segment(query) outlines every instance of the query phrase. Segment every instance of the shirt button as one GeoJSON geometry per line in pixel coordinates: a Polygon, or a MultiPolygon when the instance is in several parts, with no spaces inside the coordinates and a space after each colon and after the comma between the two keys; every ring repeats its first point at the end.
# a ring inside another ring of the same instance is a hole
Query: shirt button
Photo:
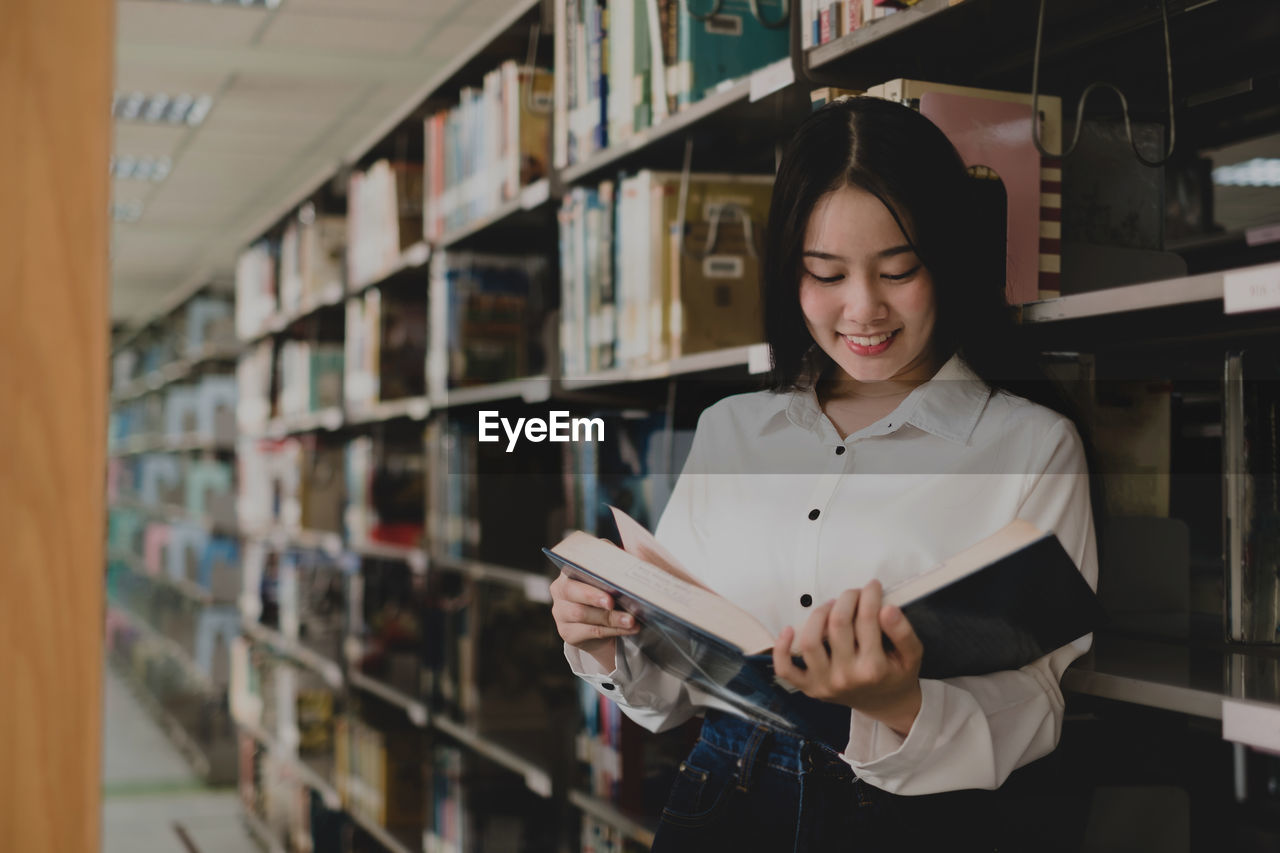
{"type": "Polygon", "coordinates": [[[807,608],[811,606],[813,600],[811,595],[806,593],[800,597],[800,602],[802,606],[807,608]]]}
{"type": "Polygon", "coordinates": [[[846,447],[842,445],[835,447],[835,453],[838,455],[842,455],[846,452],[846,447]]]}
{"type": "Polygon", "coordinates": [[[612,691],[616,689],[614,684],[607,682],[601,684],[603,689],[612,691]]]}
{"type": "Polygon", "coordinates": [[[815,508],[807,515],[810,520],[816,520],[820,514],[820,510],[815,508]]]}

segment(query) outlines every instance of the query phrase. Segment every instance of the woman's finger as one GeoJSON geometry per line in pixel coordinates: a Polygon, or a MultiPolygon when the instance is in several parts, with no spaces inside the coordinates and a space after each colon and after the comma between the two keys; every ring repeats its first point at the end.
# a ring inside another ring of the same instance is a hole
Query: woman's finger
{"type": "Polygon", "coordinates": [[[637,628],[625,629],[580,623],[568,623],[560,626],[560,635],[563,640],[571,645],[580,645],[589,641],[631,635],[636,632],[637,628]]]}
{"type": "Polygon", "coordinates": [[[883,657],[884,653],[879,617],[882,598],[882,588],[878,580],[874,580],[862,589],[854,621],[854,630],[859,655],[866,655],[872,658],[878,656],[883,657]]]}
{"type": "Polygon", "coordinates": [[[836,601],[831,600],[818,607],[808,618],[798,634],[797,644],[810,676],[820,682],[824,682],[830,665],[828,652],[825,646],[827,618],[836,601]]]}
{"type": "Polygon", "coordinates": [[[562,575],[564,582],[560,588],[561,597],[569,601],[608,610],[614,609],[614,604],[610,595],[588,584],[574,580],[562,575]]]}
{"type": "Polygon", "coordinates": [[[884,632],[892,642],[899,658],[910,667],[918,667],[923,653],[923,646],[906,616],[897,606],[881,606],[880,615],[880,623],[884,632]]]}
{"type": "Polygon", "coordinates": [[[794,629],[789,626],[782,629],[773,648],[773,662],[775,675],[795,686],[802,689],[808,686],[807,673],[794,664],[792,657],[792,647],[795,635],[794,629]]]}
{"type": "Polygon", "coordinates": [[[855,651],[854,620],[861,591],[857,589],[844,590],[836,600],[828,616],[826,634],[833,665],[838,661],[851,659],[855,651]]]}

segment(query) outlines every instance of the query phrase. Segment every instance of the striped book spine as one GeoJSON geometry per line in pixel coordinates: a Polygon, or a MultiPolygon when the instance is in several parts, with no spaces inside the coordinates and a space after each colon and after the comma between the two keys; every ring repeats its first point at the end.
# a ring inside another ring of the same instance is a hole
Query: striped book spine
{"type": "Polygon", "coordinates": [[[1061,186],[1062,175],[1060,158],[1044,157],[1041,162],[1040,199],[1039,297],[1043,299],[1060,296],[1062,195],[1061,186]]]}

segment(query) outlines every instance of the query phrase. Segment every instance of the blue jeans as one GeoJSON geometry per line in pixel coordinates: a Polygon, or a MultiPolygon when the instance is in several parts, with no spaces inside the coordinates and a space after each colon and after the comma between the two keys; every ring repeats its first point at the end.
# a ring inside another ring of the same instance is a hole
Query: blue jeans
{"type": "Polygon", "coordinates": [[[697,743],[679,769],[652,848],[653,853],[704,853],[717,850],[810,853],[837,851],[911,853],[916,850],[975,851],[1014,850],[1018,847],[998,847],[994,836],[1000,823],[991,809],[990,791],[965,791],[921,797],[903,797],[886,793],[857,778],[834,746],[710,710],[697,743]]]}

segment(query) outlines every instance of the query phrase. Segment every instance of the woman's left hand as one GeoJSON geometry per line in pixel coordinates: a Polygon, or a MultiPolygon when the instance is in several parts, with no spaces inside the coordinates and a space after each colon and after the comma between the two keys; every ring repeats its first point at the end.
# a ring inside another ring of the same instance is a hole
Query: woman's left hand
{"type": "Polygon", "coordinates": [[[898,607],[882,606],[882,587],[878,580],[861,589],[850,589],[815,610],[802,627],[797,639],[793,627],[783,628],[773,651],[775,673],[812,698],[849,706],[885,724],[905,737],[921,707],[921,694],[918,676],[923,648],[911,625],[898,607]],[[803,670],[792,662],[793,638],[806,666],[803,670]],[[881,632],[892,642],[892,649],[885,650],[881,632]]]}

